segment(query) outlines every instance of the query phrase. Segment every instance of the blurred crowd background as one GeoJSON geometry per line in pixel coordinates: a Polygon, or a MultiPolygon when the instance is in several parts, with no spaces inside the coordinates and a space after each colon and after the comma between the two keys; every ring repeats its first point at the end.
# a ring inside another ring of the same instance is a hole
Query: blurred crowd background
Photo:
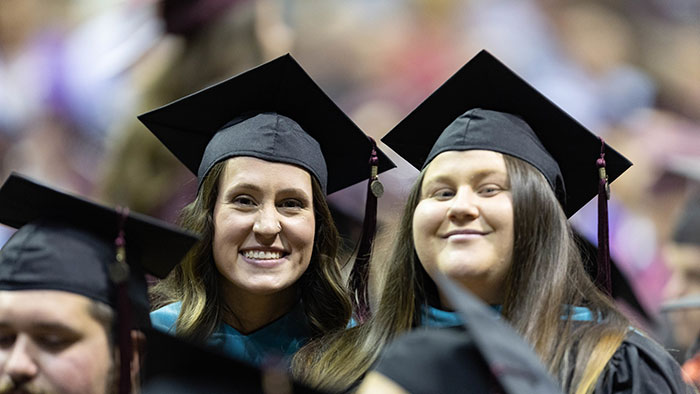
{"type": "MultiPolygon", "coordinates": [[[[658,321],[645,323],[663,340],[664,334],[657,322],[671,320],[673,326],[690,326],[689,339],[700,331],[700,310],[681,309],[660,315],[665,300],[681,297],[693,290],[685,281],[672,279],[676,258],[695,259],[696,281],[700,284],[700,258],[677,252],[672,237],[676,223],[700,179],[700,0],[359,0],[349,1],[333,0],[1,0],[0,5],[0,174],[3,179],[13,170],[108,203],[130,206],[134,210],[174,222],[178,210],[194,196],[195,178],[136,120],[135,116],[290,51],[318,83],[363,130],[378,140],[481,48],[489,51],[634,162],[634,166],[613,184],[610,216],[612,256],[635,289],[643,307],[658,321]]],[[[393,155],[400,167],[382,176],[388,194],[379,201],[380,243],[389,241],[392,226],[417,171],[393,155]]],[[[363,213],[364,184],[330,196],[350,251],[363,213]]],[[[594,241],[596,232],[595,202],[571,219],[580,232],[594,241]]],[[[9,229],[1,229],[0,243],[10,235],[9,229]]]]}

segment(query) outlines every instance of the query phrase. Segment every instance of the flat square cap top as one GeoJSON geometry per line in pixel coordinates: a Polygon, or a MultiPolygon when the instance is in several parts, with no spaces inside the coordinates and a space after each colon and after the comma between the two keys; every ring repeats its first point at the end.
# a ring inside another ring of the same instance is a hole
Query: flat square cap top
{"type": "Polygon", "coordinates": [[[164,222],[133,212],[125,216],[121,212],[77,196],[65,193],[13,172],[0,189],[0,223],[17,228],[17,232],[9,239],[0,252],[0,290],[58,290],[76,293],[114,306],[114,287],[109,274],[109,266],[116,260],[115,240],[123,223],[126,257],[131,269],[130,285],[134,285],[129,291],[135,303],[147,305],[144,271],[162,279],[178,264],[193,244],[198,240],[197,236],[164,222]]]}
{"type": "MultiPolygon", "coordinates": [[[[557,195],[567,216],[571,216],[597,194],[599,177],[596,163],[601,151],[601,140],[486,51],[482,50],[425,100],[381,140],[417,168],[424,168],[437,155],[448,150],[490,150],[514,156],[531,164],[545,176],[557,195]]],[[[605,145],[605,157],[607,173],[610,183],[632,165],[629,161],[609,146],[605,145]]]]}
{"type": "MultiPolygon", "coordinates": [[[[148,129],[184,164],[197,175],[200,185],[212,166],[221,161],[236,156],[250,156],[265,160],[301,166],[317,179],[327,195],[368,178],[370,173],[369,161],[373,143],[323,91],[291,56],[287,54],[229,79],[139,116],[148,129]]],[[[379,172],[393,168],[394,164],[378,150],[379,172]]]]}

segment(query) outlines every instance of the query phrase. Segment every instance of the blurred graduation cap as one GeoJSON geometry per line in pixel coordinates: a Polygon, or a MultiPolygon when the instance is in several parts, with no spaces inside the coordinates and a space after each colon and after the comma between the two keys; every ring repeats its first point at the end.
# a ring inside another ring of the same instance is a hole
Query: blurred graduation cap
{"type": "MultiPolygon", "coordinates": [[[[700,247],[700,190],[696,190],[688,199],[680,215],[673,232],[672,237],[672,241],[678,244],[690,245],[700,247]]],[[[661,308],[661,312],[666,312],[679,309],[700,308],[700,294],[691,294],[676,299],[664,302],[661,308]]]]}
{"type": "Polygon", "coordinates": [[[464,322],[464,330],[446,329],[420,329],[412,331],[390,344],[375,369],[411,393],[532,393],[542,394],[561,393],[559,386],[550,375],[530,346],[490,308],[442,274],[436,271],[435,276],[437,285],[464,322]]]}
{"type": "Polygon", "coordinates": [[[358,260],[352,274],[353,278],[367,278],[367,262],[376,223],[376,200],[384,191],[376,175],[395,166],[376,146],[373,140],[362,132],[322,90],[293,58],[287,54],[229,79],[139,116],[144,125],[184,164],[198,176],[199,187],[214,165],[231,157],[244,156],[299,166],[316,178],[325,193],[329,194],[369,178],[363,235],[359,244],[358,260]]]}
{"type": "Polygon", "coordinates": [[[680,244],[687,244],[700,246],[700,190],[698,190],[689,197],[677,222],[672,237],[673,241],[680,244]]]}
{"type": "Polygon", "coordinates": [[[106,304],[117,311],[116,327],[119,332],[119,345],[127,359],[121,361],[126,367],[127,381],[130,356],[130,329],[150,327],[146,279],[143,273],[149,273],[160,278],[165,277],[199,238],[195,235],[147,216],[109,208],[80,197],[67,194],[13,172],[0,189],[0,223],[19,229],[0,250],[0,290],[56,290],[75,293],[106,304]]]}
{"type": "Polygon", "coordinates": [[[284,371],[277,369],[264,370],[241,361],[230,358],[216,352],[152,329],[147,334],[146,355],[144,367],[141,374],[143,385],[142,394],[159,393],[207,393],[211,394],[224,393],[300,393],[316,394],[320,392],[292,380],[284,371]]]}
{"type": "Polygon", "coordinates": [[[218,17],[222,16],[229,7],[246,0],[163,0],[159,3],[161,16],[165,24],[165,31],[169,33],[184,35],[190,35],[209,25],[218,17]]]}
{"type": "MultiPolygon", "coordinates": [[[[417,168],[424,168],[440,153],[455,150],[491,150],[512,156],[528,162],[543,174],[555,192],[567,216],[571,216],[595,196],[599,195],[599,233],[601,249],[600,264],[608,265],[607,228],[607,212],[608,184],[630,167],[631,163],[517,75],[487,51],[482,50],[425,100],[381,140],[417,168]]],[[[609,289],[609,283],[603,283],[603,287],[609,289]]]]}
{"type": "MultiPolygon", "coordinates": [[[[669,157],[660,165],[662,169],[661,173],[654,182],[652,186],[652,192],[661,193],[670,190],[677,190],[679,186],[683,186],[688,185],[692,188],[696,188],[700,187],[700,156],[696,155],[689,155],[685,154],[671,153],[669,157]]],[[[700,129],[697,133],[700,134],[700,129]]]]}

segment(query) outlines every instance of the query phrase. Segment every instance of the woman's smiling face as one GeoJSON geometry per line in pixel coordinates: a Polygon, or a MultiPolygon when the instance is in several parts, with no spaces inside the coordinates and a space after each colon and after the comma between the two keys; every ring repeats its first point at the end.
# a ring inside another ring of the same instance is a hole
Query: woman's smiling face
{"type": "Polygon", "coordinates": [[[502,303],[504,279],[512,263],[513,239],[513,207],[508,175],[503,155],[494,151],[470,150],[466,151],[450,151],[439,154],[427,167],[421,186],[420,200],[413,215],[413,238],[417,255],[428,273],[437,270],[457,281],[488,303],[502,303]]]}
{"type": "Polygon", "coordinates": [[[216,266],[219,272],[226,281],[225,285],[252,295],[269,295],[291,287],[308,268],[312,256],[315,232],[315,223],[311,177],[307,171],[293,165],[271,162],[250,157],[236,157],[228,160],[218,186],[219,190],[213,213],[214,226],[213,253],[216,266]]]}

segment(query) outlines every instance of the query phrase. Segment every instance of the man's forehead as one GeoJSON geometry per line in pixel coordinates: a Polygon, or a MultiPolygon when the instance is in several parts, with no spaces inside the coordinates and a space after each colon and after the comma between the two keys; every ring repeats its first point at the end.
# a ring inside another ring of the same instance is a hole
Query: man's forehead
{"type": "Polygon", "coordinates": [[[6,325],[25,324],[62,324],[74,327],[80,326],[93,319],[90,313],[89,307],[93,301],[86,297],[78,294],[55,290],[1,290],[0,295],[0,324],[6,325]]]}

